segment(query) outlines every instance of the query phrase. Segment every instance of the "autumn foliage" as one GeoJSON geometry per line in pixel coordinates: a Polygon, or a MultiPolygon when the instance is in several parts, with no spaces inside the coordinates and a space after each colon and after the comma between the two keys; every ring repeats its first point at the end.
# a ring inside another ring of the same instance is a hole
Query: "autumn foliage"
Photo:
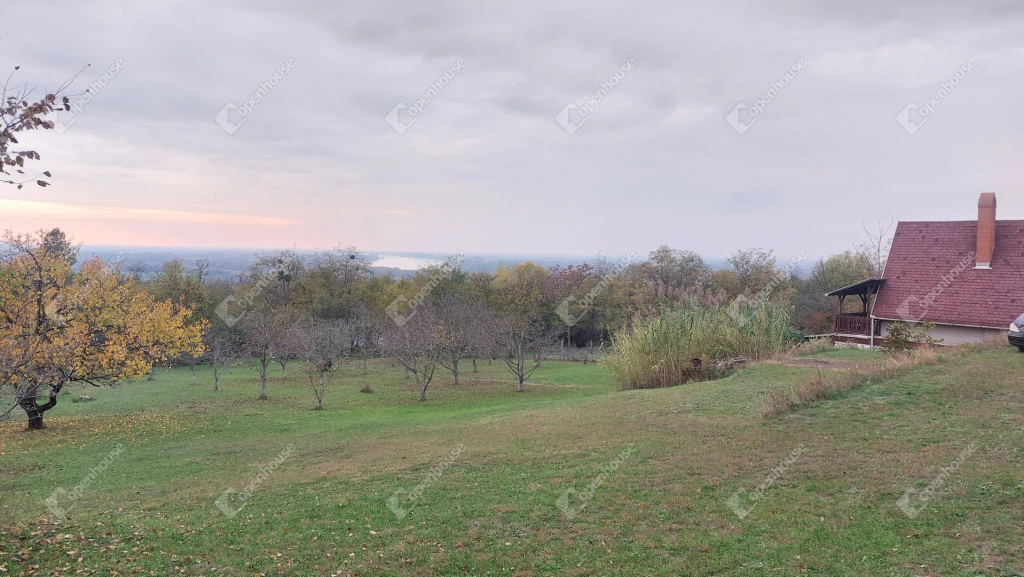
{"type": "MultiPolygon", "coordinates": [[[[50,171],[44,171],[31,178],[25,171],[26,162],[40,159],[39,153],[33,150],[10,150],[10,146],[19,144],[17,133],[29,130],[53,130],[56,124],[44,117],[56,111],[71,111],[71,105],[69,97],[60,95],[70,84],[73,78],[59,87],[54,93],[49,93],[37,100],[30,98],[32,90],[27,85],[12,83],[14,72],[2,87],[0,98],[0,119],[3,125],[0,129],[0,183],[15,185],[19,190],[27,183],[33,182],[42,187],[49,186],[48,182],[39,177],[51,177],[50,171]]],[[[21,67],[14,67],[15,72],[21,67]]]]}
{"type": "Polygon", "coordinates": [[[203,350],[202,337],[206,322],[190,322],[192,311],[169,300],[161,302],[134,287],[130,275],[122,275],[116,267],[110,268],[97,258],[85,260],[77,271],[71,270],[78,257],[77,248],[70,246],[58,230],[27,235],[5,235],[0,256],[0,403],[0,419],[7,418],[18,406],[27,413],[30,428],[42,428],[42,414],[56,404],[56,395],[70,382],[81,382],[98,386],[143,376],[155,364],[171,356],[186,353],[200,354],[203,350]],[[49,401],[40,404],[37,397],[48,397],[49,401]]]}

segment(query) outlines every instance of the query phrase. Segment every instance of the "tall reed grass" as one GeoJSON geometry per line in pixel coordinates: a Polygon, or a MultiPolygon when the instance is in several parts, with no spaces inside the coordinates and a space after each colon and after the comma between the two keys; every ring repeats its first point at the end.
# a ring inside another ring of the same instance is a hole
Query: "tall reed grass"
{"type": "Polygon", "coordinates": [[[757,360],[781,352],[791,345],[796,335],[787,310],[783,305],[774,303],[735,303],[729,307],[710,307],[691,300],[680,307],[638,323],[614,339],[612,350],[604,362],[621,389],[655,388],[672,386],[703,376],[702,371],[695,368],[694,359],[700,359],[702,366],[707,367],[714,361],[743,356],[750,360],[757,360]]]}

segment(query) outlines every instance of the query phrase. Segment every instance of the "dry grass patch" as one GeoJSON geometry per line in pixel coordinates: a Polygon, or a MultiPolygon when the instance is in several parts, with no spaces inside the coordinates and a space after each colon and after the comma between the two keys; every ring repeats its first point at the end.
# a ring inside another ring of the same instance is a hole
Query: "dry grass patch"
{"type": "Polygon", "coordinates": [[[934,365],[944,358],[966,353],[959,349],[941,353],[931,347],[925,347],[890,356],[881,361],[865,366],[858,365],[848,370],[820,372],[805,383],[787,390],[776,386],[758,401],[761,415],[767,418],[774,418],[800,407],[808,405],[818,400],[833,398],[860,386],[879,380],[891,379],[914,367],[926,365],[934,365]]]}

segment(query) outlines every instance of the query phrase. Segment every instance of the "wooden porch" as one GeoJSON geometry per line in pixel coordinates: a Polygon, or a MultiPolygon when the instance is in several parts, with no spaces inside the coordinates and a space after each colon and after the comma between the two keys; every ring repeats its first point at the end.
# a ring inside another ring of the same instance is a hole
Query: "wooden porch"
{"type": "MultiPolygon", "coordinates": [[[[851,313],[837,314],[835,320],[833,329],[833,333],[853,335],[869,335],[871,330],[871,320],[868,314],[863,313],[851,313]]],[[[876,322],[874,328],[875,337],[881,336],[881,324],[876,322]]]]}
{"type": "Polygon", "coordinates": [[[879,322],[872,323],[870,316],[871,307],[880,287],[884,283],[884,279],[870,279],[830,292],[826,296],[836,296],[838,304],[832,333],[843,335],[864,335],[877,337],[881,336],[881,327],[879,322]],[[847,297],[855,296],[860,298],[862,311],[857,312],[844,312],[844,307],[847,297]]]}

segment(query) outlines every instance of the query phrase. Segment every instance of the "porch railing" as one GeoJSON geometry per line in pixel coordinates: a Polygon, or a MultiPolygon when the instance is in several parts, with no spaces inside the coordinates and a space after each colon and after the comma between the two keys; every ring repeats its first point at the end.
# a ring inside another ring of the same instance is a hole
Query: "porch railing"
{"type": "MultiPolygon", "coordinates": [[[[853,314],[843,314],[837,315],[834,325],[834,332],[843,334],[870,335],[871,320],[865,313],[855,313],[853,314]]],[[[880,323],[875,322],[875,336],[880,336],[880,323]]]]}

